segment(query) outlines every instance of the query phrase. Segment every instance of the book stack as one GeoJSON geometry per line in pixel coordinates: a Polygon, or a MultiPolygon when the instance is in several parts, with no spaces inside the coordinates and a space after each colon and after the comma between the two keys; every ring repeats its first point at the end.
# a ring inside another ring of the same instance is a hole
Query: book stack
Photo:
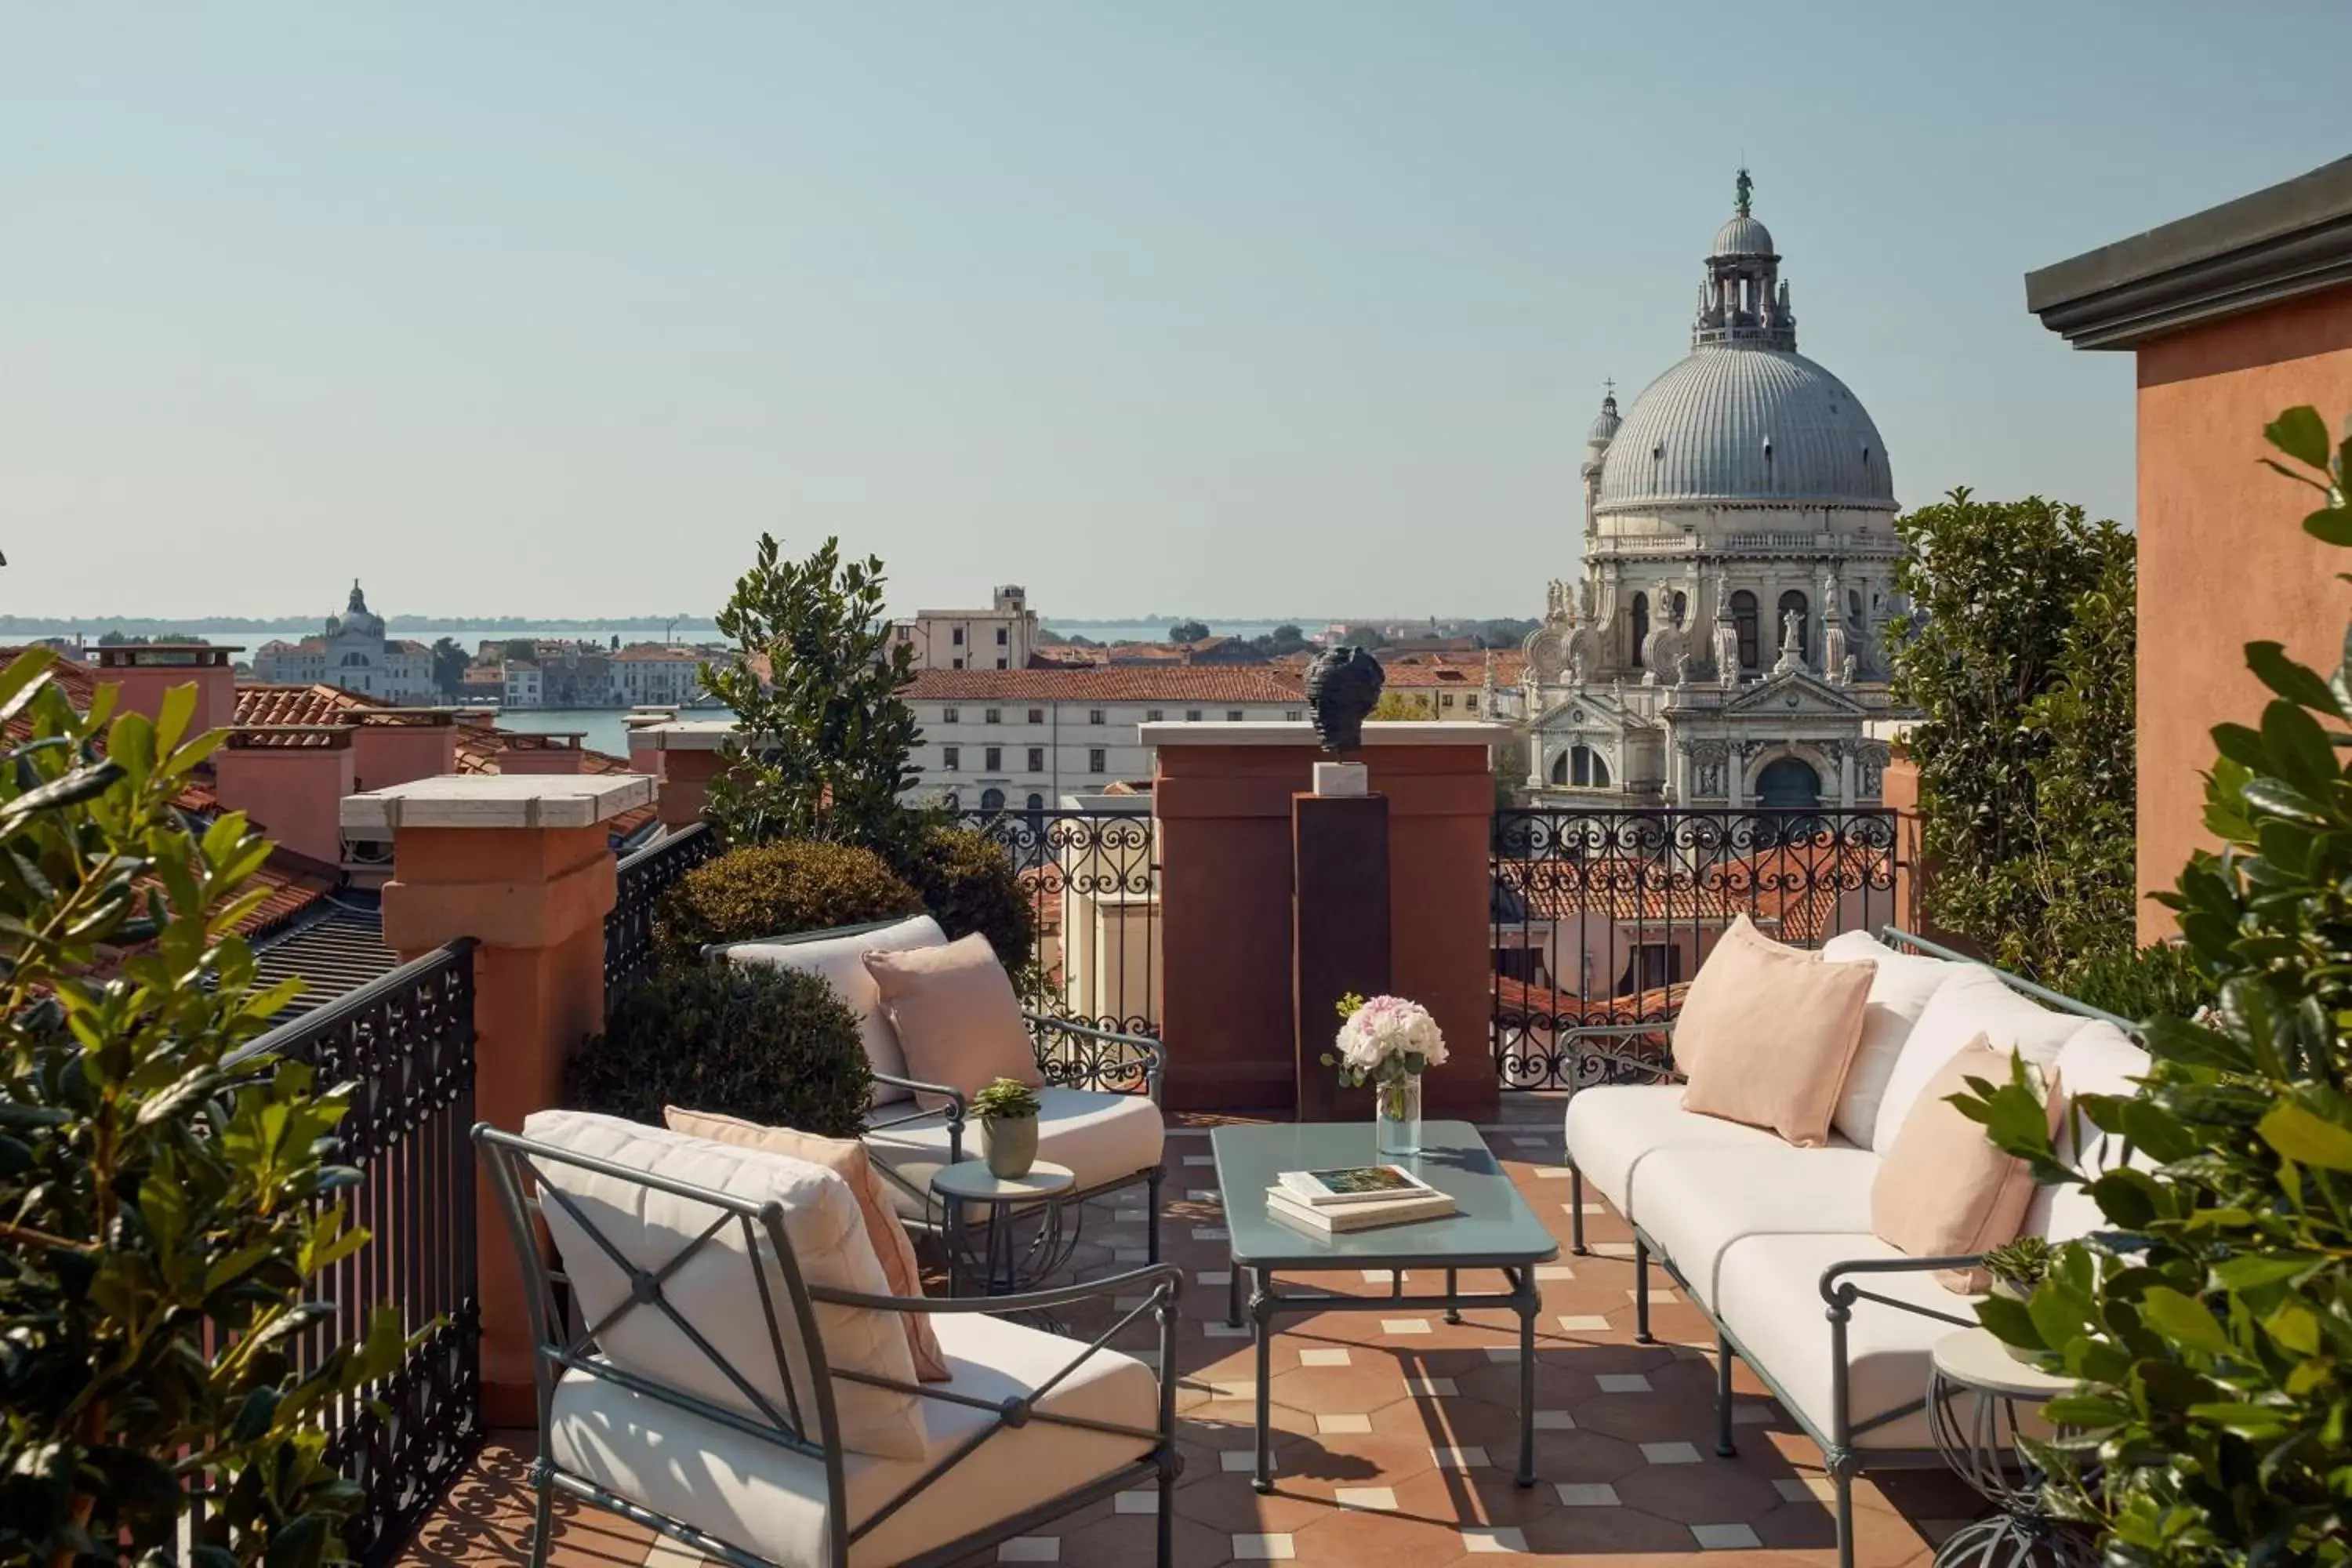
{"type": "Polygon", "coordinates": [[[1319,1234],[1331,1235],[1444,1217],[1458,1210],[1454,1200],[1399,1165],[1385,1165],[1317,1171],[1286,1172],[1265,1191],[1268,1215],[1319,1234]]]}

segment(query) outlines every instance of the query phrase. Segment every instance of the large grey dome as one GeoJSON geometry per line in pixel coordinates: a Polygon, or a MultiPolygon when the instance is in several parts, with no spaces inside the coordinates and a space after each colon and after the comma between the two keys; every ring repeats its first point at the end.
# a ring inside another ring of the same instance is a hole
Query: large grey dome
{"type": "Polygon", "coordinates": [[[1639,395],[1610,445],[1601,471],[1596,511],[1643,510],[1664,505],[1696,504],[1833,506],[1894,511],[1892,477],[1881,438],[1870,416],[1848,388],[1824,368],[1795,352],[1745,343],[1702,347],[1658,377],[1639,395]]]}

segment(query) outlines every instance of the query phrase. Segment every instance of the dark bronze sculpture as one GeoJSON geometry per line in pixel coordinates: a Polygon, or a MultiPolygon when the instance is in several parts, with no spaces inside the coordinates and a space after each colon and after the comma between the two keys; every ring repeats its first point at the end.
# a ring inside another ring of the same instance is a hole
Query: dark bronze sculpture
{"type": "Polygon", "coordinates": [[[1329,752],[1360,747],[1362,724],[1379,700],[1385,679],[1383,668],[1369,650],[1357,646],[1339,646],[1328,650],[1311,663],[1305,676],[1305,694],[1323,750],[1329,752]]]}

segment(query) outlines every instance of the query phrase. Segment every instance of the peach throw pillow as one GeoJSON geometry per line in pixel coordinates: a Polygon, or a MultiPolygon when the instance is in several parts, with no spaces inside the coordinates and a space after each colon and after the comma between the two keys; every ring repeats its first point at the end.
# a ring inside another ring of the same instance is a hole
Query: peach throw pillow
{"type": "MultiPolygon", "coordinates": [[[[924,1293],[913,1247],[861,1142],[761,1125],[734,1117],[665,1107],[665,1122],[673,1131],[721,1143],[783,1154],[830,1169],[842,1177],[857,1201],[867,1237],[878,1257],[892,1296],[921,1297],[924,1293]]],[[[903,1328],[919,1379],[940,1383],[952,1379],[927,1314],[898,1312],[889,1316],[903,1328]]]]}
{"type": "MultiPolygon", "coordinates": [[[[1948,1101],[1968,1089],[1971,1076],[1999,1086],[2010,1079],[2012,1053],[1995,1048],[1981,1033],[1941,1068],[1914,1102],[1876,1173],[1871,1194],[1872,1228],[1878,1237],[1909,1257],[1973,1256],[2016,1239],[2035,1194],[2035,1182],[2027,1164],[1993,1145],[1983,1128],[1948,1101]]],[[[1989,1279],[1982,1268],[1938,1271],[1937,1280],[1955,1292],[1981,1293],[1989,1279]]],[[[2043,1091],[2053,1136],[2063,1105],[2056,1072],[2043,1071],[2043,1091]]]]}
{"type": "Polygon", "coordinates": [[[1688,1079],[1682,1103],[1685,1110],[1770,1130],[1794,1146],[1811,1147],[1825,1144],[1840,1092],[1860,1047],[1864,1014],[1875,966],[1872,962],[1832,963],[1760,936],[1743,916],[1721,938],[1687,991],[1673,1036],[1673,1055],[1688,1079]]]}
{"type": "MultiPolygon", "coordinates": [[[[863,959],[902,1046],[911,1079],[954,1088],[969,1097],[1001,1077],[1034,1088],[1045,1083],[1012,984],[985,937],[975,932],[941,947],[866,953],[863,959]]],[[[919,1103],[930,1111],[944,1108],[938,1095],[918,1095],[919,1103]]]]}

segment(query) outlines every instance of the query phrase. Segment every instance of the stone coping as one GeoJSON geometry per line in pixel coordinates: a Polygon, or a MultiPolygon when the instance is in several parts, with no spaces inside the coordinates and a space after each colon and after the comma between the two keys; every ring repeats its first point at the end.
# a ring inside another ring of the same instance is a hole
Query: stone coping
{"type": "MultiPolygon", "coordinates": [[[[1311,722],[1274,721],[1222,722],[1203,721],[1148,722],[1139,727],[1141,742],[1147,746],[1269,746],[1319,747],[1320,742],[1311,722]]],[[[1390,745],[1494,745],[1510,738],[1510,727],[1479,721],[1402,721],[1365,723],[1362,734],[1365,747],[1390,745]]]]}
{"type": "Polygon", "coordinates": [[[572,828],[593,826],[653,802],[655,780],[644,774],[573,775],[559,774],[467,775],[440,775],[344,797],[340,805],[340,826],[347,832],[382,838],[401,827],[572,828]]]}
{"type": "Polygon", "coordinates": [[[628,738],[633,748],[646,748],[658,751],[718,752],[740,732],[737,722],[731,720],[670,721],[664,722],[630,725],[628,738]]]}

